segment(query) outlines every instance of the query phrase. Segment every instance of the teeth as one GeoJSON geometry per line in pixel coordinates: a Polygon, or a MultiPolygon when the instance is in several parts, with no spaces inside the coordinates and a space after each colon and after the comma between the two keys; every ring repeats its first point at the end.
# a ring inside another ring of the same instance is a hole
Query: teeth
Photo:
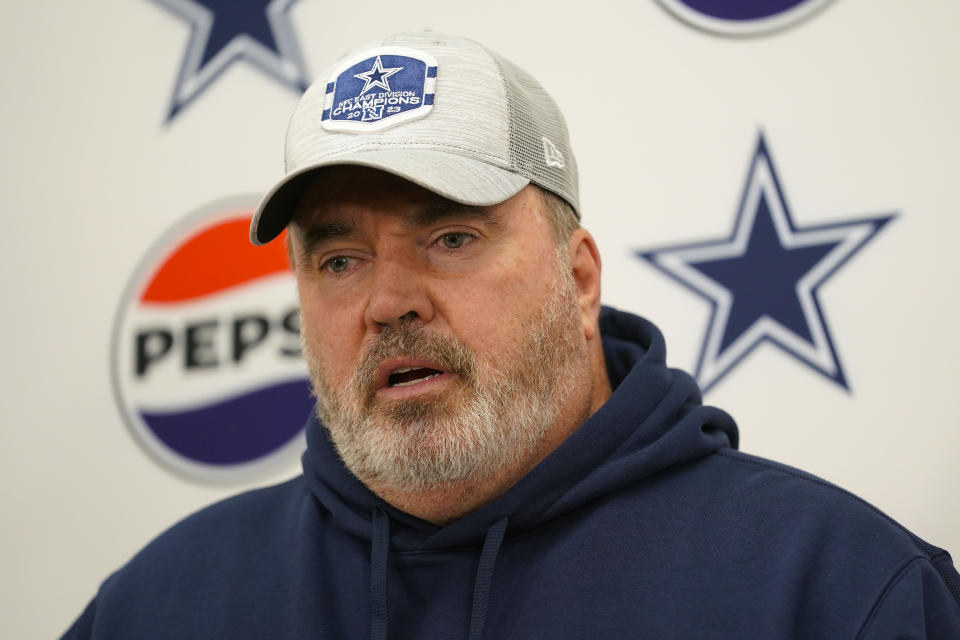
{"type": "MultiPolygon", "coordinates": [[[[391,386],[396,387],[401,387],[408,386],[420,383],[440,375],[439,373],[434,373],[423,378],[412,380],[407,382],[397,383],[391,386]]],[[[412,370],[412,368],[407,368],[402,371],[398,369],[397,373],[403,373],[401,372],[412,370]]]]}
{"type": "Polygon", "coordinates": [[[404,373],[410,371],[414,369],[414,367],[403,367],[396,369],[391,373],[395,374],[404,373]]]}

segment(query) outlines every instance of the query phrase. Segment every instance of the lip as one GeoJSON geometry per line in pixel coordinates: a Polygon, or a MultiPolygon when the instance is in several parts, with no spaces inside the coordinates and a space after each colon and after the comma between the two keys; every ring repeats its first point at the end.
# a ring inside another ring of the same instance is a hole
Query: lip
{"type": "Polygon", "coordinates": [[[381,398],[394,400],[411,397],[436,390],[451,381],[457,374],[448,371],[437,362],[425,359],[405,358],[390,358],[383,361],[379,367],[376,382],[376,395],[381,398]],[[422,368],[430,368],[441,372],[441,374],[427,380],[406,386],[398,387],[392,387],[388,386],[389,377],[395,370],[403,367],[422,368]]]}

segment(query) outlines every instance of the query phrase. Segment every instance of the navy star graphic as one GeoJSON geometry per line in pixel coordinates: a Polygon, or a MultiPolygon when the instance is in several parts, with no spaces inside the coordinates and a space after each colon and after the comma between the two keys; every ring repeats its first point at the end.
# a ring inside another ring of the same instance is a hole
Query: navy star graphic
{"type": "Polygon", "coordinates": [[[363,95],[369,90],[374,87],[379,87],[389,92],[391,90],[389,85],[388,78],[403,69],[403,67],[391,68],[383,68],[380,56],[377,56],[373,66],[369,71],[353,75],[359,79],[364,80],[365,84],[359,95],[363,95]]]}
{"type": "Polygon", "coordinates": [[[289,7],[298,0],[247,0],[241,3],[234,0],[152,0],[191,23],[191,33],[176,81],[167,116],[168,123],[197,97],[234,61],[244,59],[286,86],[299,92],[305,91],[308,82],[307,74],[289,16],[289,7]]]}
{"type": "Polygon", "coordinates": [[[761,133],[751,164],[732,233],[728,239],[679,245],[636,252],[638,256],[711,303],[711,315],[694,374],[706,393],[763,342],[774,344],[849,392],[849,387],[818,298],[818,289],[895,217],[895,213],[802,228],[795,226],[768,148],[761,133]]]}

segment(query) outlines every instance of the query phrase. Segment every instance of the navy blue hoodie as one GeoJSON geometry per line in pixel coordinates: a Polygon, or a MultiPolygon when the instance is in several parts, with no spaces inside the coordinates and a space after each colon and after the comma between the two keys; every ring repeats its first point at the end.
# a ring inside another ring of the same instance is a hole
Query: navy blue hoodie
{"type": "Polygon", "coordinates": [[[663,338],[649,322],[605,308],[600,323],[614,396],[546,459],[500,498],[445,527],[435,526],[391,507],[373,494],[344,468],[318,422],[309,422],[303,476],[274,487],[239,495],[195,514],[163,533],[110,578],[64,638],[122,639],[219,638],[235,640],[344,638],[406,639],[657,638],[960,638],[960,579],[945,551],[928,545],[858,498],[808,474],[736,451],[737,429],[728,414],[701,404],[697,386],[687,374],[666,368],[663,338]]]}

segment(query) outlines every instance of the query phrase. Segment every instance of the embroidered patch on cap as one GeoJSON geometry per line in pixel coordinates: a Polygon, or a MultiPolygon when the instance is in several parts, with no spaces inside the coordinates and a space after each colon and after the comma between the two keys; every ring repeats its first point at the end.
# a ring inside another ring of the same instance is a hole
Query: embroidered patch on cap
{"type": "Polygon", "coordinates": [[[382,47],[359,54],[348,60],[336,69],[326,88],[322,125],[326,130],[360,132],[381,130],[397,124],[426,116],[433,107],[438,64],[430,54],[403,47],[382,47]]]}

